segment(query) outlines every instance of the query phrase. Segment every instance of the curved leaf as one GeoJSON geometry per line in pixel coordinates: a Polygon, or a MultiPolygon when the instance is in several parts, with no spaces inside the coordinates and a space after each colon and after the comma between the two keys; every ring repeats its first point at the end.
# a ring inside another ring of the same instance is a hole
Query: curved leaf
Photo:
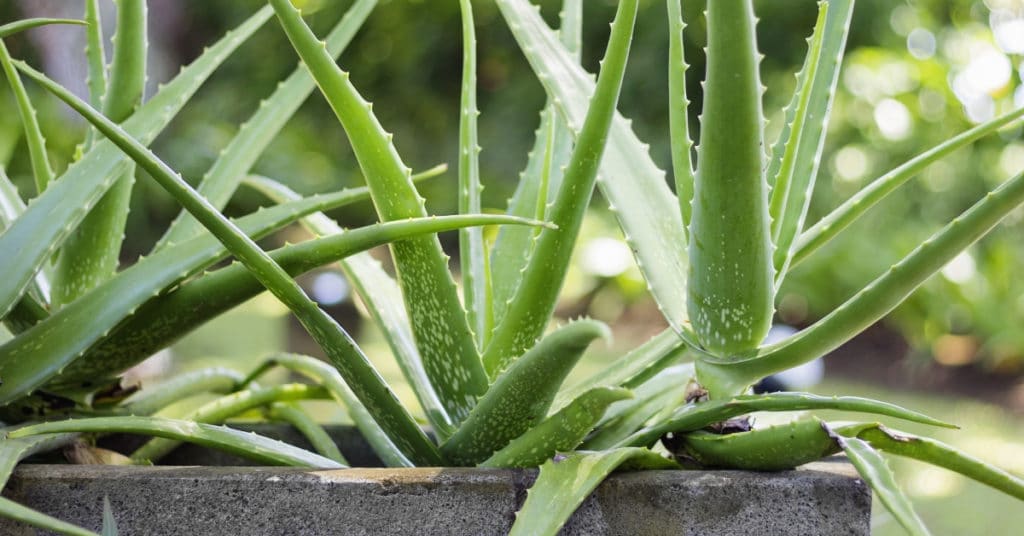
{"type": "Polygon", "coordinates": [[[32,18],[28,19],[24,19],[3,25],[0,25],[0,39],[16,33],[29,29],[45,25],[56,24],[87,25],[87,22],[75,19],[49,18],[32,18]]]}
{"type": "Polygon", "coordinates": [[[540,422],[548,412],[557,391],[567,375],[594,339],[609,336],[609,330],[605,325],[595,321],[586,320],[571,323],[548,335],[515,362],[497,379],[456,432],[442,445],[441,450],[448,460],[459,465],[474,465],[483,461],[540,422]]]}
{"type": "Polygon", "coordinates": [[[89,433],[124,433],[149,435],[188,442],[220,450],[258,462],[273,465],[301,466],[315,468],[344,468],[344,466],[334,461],[296,447],[252,433],[239,431],[226,427],[192,422],[183,420],[133,416],[129,417],[106,417],[48,422],[24,427],[10,433],[10,437],[18,438],[41,434],[74,432],[89,433]]]}
{"type": "Polygon", "coordinates": [[[130,413],[136,415],[150,415],[177,401],[199,394],[212,393],[226,394],[237,390],[242,384],[244,377],[237,371],[221,367],[211,367],[181,374],[153,386],[148,386],[124,400],[120,406],[130,413]]]}
{"type": "Polygon", "coordinates": [[[626,389],[607,387],[597,387],[584,392],[564,407],[509,443],[480,464],[483,467],[537,467],[560,452],[568,452],[579,446],[600,420],[610,405],[618,401],[631,398],[632,394],[626,389]]]}
{"type": "Polygon", "coordinates": [[[624,448],[598,452],[576,452],[560,455],[542,465],[536,481],[529,491],[524,505],[516,515],[516,519],[509,536],[555,536],[576,509],[605,478],[609,474],[621,465],[626,464],[642,469],[670,469],[679,467],[675,463],[646,449],[636,448],[624,448]]]}
{"type": "Polygon", "coordinates": [[[310,443],[318,453],[343,465],[350,465],[344,457],[333,440],[323,427],[305,411],[301,409],[298,405],[293,403],[276,402],[271,404],[267,415],[269,419],[288,423],[301,433],[310,443]]]}

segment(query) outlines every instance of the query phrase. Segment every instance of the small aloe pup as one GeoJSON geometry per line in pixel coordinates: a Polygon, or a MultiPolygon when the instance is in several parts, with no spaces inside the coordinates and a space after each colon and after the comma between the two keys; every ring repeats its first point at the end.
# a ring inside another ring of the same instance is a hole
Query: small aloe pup
{"type": "MultiPolygon", "coordinates": [[[[805,229],[805,219],[820,161],[828,119],[854,5],[854,0],[821,1],[816,27],[778,140],[767,150],[753,0],[707,0],[707,58],[699,146],[693,151],[688,122],[681,1],[665,0],[669,21],[669,128],[678,205],[668,206],[641,199],[624,188],[660,192],[665,180],[625,121],[614,122],[601,171],[600,187],[614,209],[642,271],[673,332],[694,357],[694,373],[675,386],[678,393],[692,380],[688,403],[648,423],[626,439],[601,445],[624,447],[652,446],[662,436],[683,465],[768,470],[786,469],[843,450],[896,519],[912,534],[928,532],[898,488],[878,451],[908,456],[957,471],[1024,500],[1024,480],[925,439],[889,431],[875,424],[841,426],[806,418],[787,425],[725,434],[736,426],[703,428],[756,410],[805,410],[819,407],[792,393],[758,396],[743,394],[760,378],[819,358],[883,317],[920,285],[1024,202],[1024,174],[1013,176],[823,319],[786,340],[770,345],[762,344],[774,314],[775,291],[795,266],[929,164],[978,139],[1008,125],[1019,125],[1024,109],[1015,110],[944,142],[879,178],[814,225],[805,229]],[[644,227],[636,217],[641,212],[668,224],[644,227]]],[[[594,85],[526,0],[496,0],[550,99],[564,104],[558,110],[571,127],[577,127],[581,112],[571,104],[589,96],[594,85]]]]}

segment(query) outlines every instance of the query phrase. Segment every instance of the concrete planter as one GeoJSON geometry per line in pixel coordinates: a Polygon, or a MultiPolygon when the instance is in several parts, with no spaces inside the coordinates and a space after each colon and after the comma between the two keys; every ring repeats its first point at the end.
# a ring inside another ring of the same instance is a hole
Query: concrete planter
{"type": "MultiPolygon", "coordinates": [[[[3,495],[64,520],[99,530],[104,495],[110,498],[122,534],[261,535],[351,534],[356,535],[506,534],[536,475],[536,470],[493,470],[450,468],[390,469],[378,468],[319,471],[286,468],[173,466],[123,467],[24,464],[16,470],[3,495]]],[[[836,458],[783,473],[755,473],[735,471],[654,471],[616,474],[603,483],[571,518],[563,533],[612,535],[659,534],[701,535],[840,534],[869,535],[871,494],[845,459],[836,458]]],[[[339,444],[353,462],[372,460],[357,451],[359,444],[343,429],[332,431],[343,440],[339,444]]],[[[182,463],[181,456],[192,456],[191,464],[211,461],[208,455],[190,447],[175,454],[170,462],[182,463]]],[[[34,534],[31,529],[3,520],[0,524],[0,534],[34,534]]]]}

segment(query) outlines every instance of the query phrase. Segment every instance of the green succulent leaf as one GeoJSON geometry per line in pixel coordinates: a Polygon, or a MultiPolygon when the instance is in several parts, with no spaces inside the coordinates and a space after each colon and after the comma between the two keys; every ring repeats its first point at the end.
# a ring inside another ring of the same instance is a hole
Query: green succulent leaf
{"type": "Polygon", "coordinates": [[[676,410],[669,418],[652,426],[642,429],[625,440],[619,446],[649,446],[666,433],[680,433],[698,430],[711,424],[756,411],[797,411],[819,409],[834,409],[884,415],[929,425],[950,428],[956,427],[923,414],[881,401],[858,397],[832,397],[796,392],[782,392],[762,395],[742,395],[729,399],[713,400],[688,404],[676,410]]]}
{"type": "Polygon", "coordinates": [[[672,410],[683,404],[688,392],[683,388],[693,376],[693,366],[688,364],[665,369],[657,376],[633,389],[634,397],[630,400],[623,401],[609,409],[598,425],[598,429],[588,437],[582,448],[586,450],[602,450],[614,447],[661,414],[671,414],[672,410]]]}
{"type": "Polygon", "coordinates": [[[625,464],[637,469],[678,469],[678,465],[658,454],[642,448],[622,448],[613,450],[594,452],[575,452],[557,456],[542,465],[536,481],[529,491],[524,505],[516,515],[516,520],[510,532],[511,536],[555,536],[575,510],[606,477],[617,468],[625,464]]]}
{"type": "Polygon", "coordinates": [[[877,497],[911,536],[926,536],[930,533],[927,528],[914,510],[910,500],[899,487],[891,470],[882,456],[867,442],[857,438],[835,436],[836,440],[846,454],[851,463],[857,468],[859,474],[872,489],[877,497]]]}
{"type": "Polygon", "coordinates": [[[772,185],[770,210],[775,251],[776,286],[780,285],[789,267],[794,241],[802,229],[815,183],[825,139],[825,132],[838,82],[841,64],[853,10],[853,0],[831,0],[819,4],[819,15],[814,34],[809,40],[809,48],[804,66],[797,76],[798,85],[786,114],[787,126],[775,147],[768,173],[772,185]]]}
{"type": "Polygon", "coordinates": [[[502,373],[455,433],[442,445],[441,450],[448,460],[459,465],[474,465],[483,461],[537,424],[545,417],[558,390],[567,375],[593,340],[610,335],[605,325],[595,321],[584,320],[571,323],[546,336],[502,373]]]}
{"type": "Polygon", "coordinates": [[[102,536],[117,536],[118,532],[117,523],[108,497],[104,495],[103,508],[103,513],[102,536]]]}
{"type": "Polygon", "coordinates": [[[560,452],[569,452],[579,446],[587,435],[593,430],[612,403],[632,398],[631,392],[625,389],[609,387],[597,387],[584,392],[564,407],[509,443],[480,464],[484,467],[537,467],[560,452]]]}
{"type": "Polygon", "coordinates": [[[314,468],[344,468],[341,464],[318,455],[279,441],[269,439],[250,432],[244,432],[225,427],[174,419],[132,416],[128,417],[105,417],[56,421],[27,426],[11,432],[9,437],[18,438],[42,434],[79,432],[84,433],[124,433],[148,435],[183,441],[220,450],[258,462],[273,465],[300,466],[314,468]]]}
{"type": "Polygon", "coordinates": [[[672,162],[677,195],[679,201],[684,235],[688,232],[692,211],[691,203],[693,195],[695,178],[691,152],[693,144],[690,135],[688,121],[688,110],[690,102],[686,90],[686,72],[688,68],[685,58],[683,33],[686,25],[683,21],[681,11],[681,0],[666,0],[669,25],[669,68],[668,73],[669,95],[669,115],[672,162]]]}
{"type": "MultiPolygon", "coordinates": [[[[328,391],[321,387],[298,384],[285,384],[268,387],[254,387],[236,392],[213,400],[194,410],[181,419],[197,423],[222,424],[232,418],[251,410],[267,406],[275,402],[311,399],[323,399],[328,397],[328,391]]],[[[131,459],[138,463],[152,463],[158,461],[180,445],[181,441],[162,438],[153,438],[132,452],[131,459]]]]}
{"type": "Polygon", "coordinates": [[[86,21],[74,19],[56,18],[32,18],[21,20],[6,24],[0,26],[0,39],[25,30],[45,25],[58,24],[83,25],[88,25],[86,21]]]}
{"type": "MultiPolygon", "coordinates": [[[[573,144],[573,134],[550,98],[540,115],[540,124],[535,133],[535,143],[529,154],[527,165],[521,175],[513,196],[508,204],[508,214],[546,219],[550,200],[554,198],[562,182],[565,167],[570,160],[573,144]]],[[[490,264],[491,271],[493,323],[500,322],[520,283],[523,271],[530,257],[539,229],[505,227],[500,229],[491,251],[490,264]]],[[[581,46],[582,0],[567,0],[563,4],[559,39],[578,63],[581,46]]]]}
{"type": "Polygon", "coordinates": [[[148,386],[125,399],[119,406],[134,415],[150,415],[178,401],[195,395],[211,393],[226,394],[236,391],[242,384],[244,377],[237,371],[222,367],[211,367],[181,374],[152,386],[148,386]]]}
{"type": "Polygon", "coordinates": [[[60,520],[24,506],[4,497],[0,497],[0,516],[18,521],[22,523],[59,534],[74,536],[101,536],[94,532],[60,520]]]}
{"type": "Polygon", "coordinates": [[[560,408],[581,394],[595,387],[602,386],[620,386],[628,388],[636,387],[658,374],[667,367],[684,359],[686,355],[686,348],[675,332],[670,327],[616,360],[610,365],[568,389],[561,391],[554,402],[553,407],[560,408]]]}
{"type": "MultiPolygon", "coordinates": [[[[273,94],[263,100],[256,111],[242,124],[237,132],[199,183],[197,191],[209,200],[212,205],[222,210],[245,176],[275,137],[315,88],[315,83],[306,66],[300,65],[291,75],[279,84],[273,94]]],[[[379,0],[357,0],[350,8],[325,39],[327,53],[337,58],[346,48],[379,0]]],[[[170,244],[181,242],[203,232],[202,225],[186,211],[181,211],[153,250],[159,250],[170,244]]]]}
{"type": "Polygon", "coordinates": [[[589,203],[617,104],[627,61],[637,9],[636,0],[624,0],[616,13],[597,85],[558,194],[550,211],[550,220],[559,227],[541,231],[515,294],[484,352],[483,361],[488,372],[493,378],[534,344],[547,327],[568,268],[571,254],[587,207],[589,203]]]}
{"type": "MultiPolygon", "coordinates": [[[[89,90],[90,104],[97,109],[102,109],[103,98],[106,93],[107,79],[105,56],[105,49],[99,4],[99,0],[86,0],[84,18],[87,25],[86,32],[86,59],[88,70],[86,84],[89,90]]],[[[85,148],[91,147],[95,132],[90,130],[85,148]]]]}
{"type": "Polygon", "coordinates": [[[191,188],[178,174],[143,145],[86,103],[40,73],[23,64],[18,67],[77,111],[126,153],[162,187],[199,220],[250,272],[254,277],[295,314],[307,331],[329,357],[353,390],[399,447],[418,463],[438,463],[440,459],[435,446],[418,426],[352,339],[334,319],[317,306],[291,277],[253,241],[191,188]]]}
{"type": "Polygon", "coordinates": [[[738,433],[722,434],[699,431],[676,434],[667,442],[678,458],[704,467],[763,471],[778,471],[787,470],[834,454],[840,450],[836,442],[823,427],[823,423],[817,418],[804,418],[788,423],[738,433]]]}
{"type": "MultiPolygon", "coordinates": [[[[761,101],[762,93],[752,0],[717,0],[708,4],[708,55],[697,172],[690,225],[689,268],[687,304],[699,342],[714,355],[725,358],[756,348],[768,333],[774,311],[774,275],[764,156],[764,120],[761,101]]],[[[713,397],[733,394],[712,392],[713,397]]]]}
{"type": "Polygon", "coordinates": [[[54,174],[47,155],[45,139],[40,128],[35,108],[31,101],[19,75],[13,65],[11,57],[4,43],[0,39],[0,64],[15,96],[15,100],[25,133],[37,194],[41,194],[54,179],[54,174]]]}
{"type": "MultiPolygon", "coordinates": [[[[128,164],[128,159],[108,140],[95,145],[84,157],[70,166],[59,181],[54,182],[0,237],[0,258],[5,259],[5,277],[0,280],[0,317],[13,308],[34,276],[107,189],[111,186],[128,164]]],[[[263,8],[211,47],[137,111],[123,126],[128,133],[145,143],[151,142],[217,67],[272,16],[270,8],[263,8]]]]}
{"type": "MultiPolygon", "coordinates": [[[[614,211],[635,256],[639,267],[659,307],[675,331],[688,337],[692,346],[696,345],[689,327],[686,300],[687,259],[682,244],[686,243],[679,206],[666,182],[664,172],[655,165],[649,154],[648,147],[632,132],[629,121],[616,114],[611,126],[597,184],[614,211]]],[[[587,111],[586,105],[594,93],[594,79],[583,70],[576,58],[559,43],[558,36],[546,24],[528,0],[496,0],[497,4],[524,54],[560,113],[577,137],[587,111]]]]}
{"type": "Polygon", "coordinates": [[[1024,501],[1024,480],[1016,476],[968,455],[948,445],[936,440],[890,429],[880,424],[871,425],[854,425],[836,428],[835,433],[867,441],[873,449],[914,459],[953,471],[1024,501]]]}
{"type": "Polygon", "coordinates": [[[997,131],[1002,128],[1017,124],[1024,115],[1024,106],[966,131],[924,152],[873,181],[801,234],[795,243],[792,263],[793,267],[808,257],[865,214],[868,210],[909,180],[920,173],[928,166],[953,152],[997,131]]]}
{"type": "MultiPolygon", "coordinates": [[[[134,180],[135,166],[129,165],[64,243],[55,269],[53,300],[56,307],[72,302],[115,274],[118,267],[134,180]]],[[[117,3],[117,19],[109,81],[103,100],[103,113],[114,122],[122,122],[130,116],[142,100],[146,80],[147,32],[147,6],[145,0],[123,0],[117,3]]]]}
{"type": "Polygon", "coordinates": [[[267,414],[269,419],[288,423],[301,433],[310,443],[316,452],[343,465],[350,465],[325,429],[308,413],[296,404],[283,402],[276,402],[271,404],[267,414]]]}
{"type": "MultiPolygon", "coordinates": [[[[391,248],[416,341],[425,369],[450,416],[458,423],[464,419],[480,396],[487,390],[488,378],[480,359],[475,340],[460,301],[444,254],[436,237],[421,237],[392,244],[391,248]]],[[[270,0],[293,46],[307,66],[347,133],[354,152],[370,188],[379,216],[383,221],[426,216],[423,200],[411,182],[411,169],[405,166],[394,147],[390,134],[386,133],[366,102],[351,83],[347,74],[338,67],[288,0],[270,0]]]]}

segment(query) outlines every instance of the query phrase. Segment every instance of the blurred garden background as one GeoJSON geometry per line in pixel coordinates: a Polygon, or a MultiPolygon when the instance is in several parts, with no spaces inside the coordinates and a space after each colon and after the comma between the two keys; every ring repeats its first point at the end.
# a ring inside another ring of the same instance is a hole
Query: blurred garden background
{"type": "MultiPolygon", "coordinates": [[[[859,0],[809,222],[813,222],[865,184],[928,147],[1024,103],[1024,0],[859,0]]],[[[962,425],[964,432],[937,436],[1019,475],[1024,472],[1024,210],[1019,209],[984,240],[957,258],[887,319],[826,359],[826,378],[810,391],[878,396],[962,425]]],[[[1024,131],[1019,125],[961,150],[929,168],[789,276],[779,296],[778,322],[800,328],[821,317],[997,184],[1024,169],[1024,131]]],[[[406,162],[418,170],[456,161],[461,54],[458,3],[438,0],[384,0],[340,60],[390,132],[406,162]]],[[[503,208],[524,165],[545,97],[494,5],[475,1],[479,50],[481,164],[485,207],[503,208]]],[[[277,25],[268,25],[221,69],[154,145],[156,152],[196,183],[237,127],[295,64],[295,56],[277,25]]],[[[593,359],[611,359],[664,328],[607,206],[597,195],[588,219],[560,311],[562,317],[589,315],[612,324],[616,338],[593,359]]],[[[324,192],[363,183],[343,132],[323,99],[314,93],[254,170],[304,193],[324,192]]],[[[155,368],[179,370],[226,360],[239,367],[282,348],[318,354],[272,297],[263,296],[181,341],[155,368]],[[225,333],[245,334],[235,341],[225,333]]],[[[669,169],[666,80],[667,38],[664,2],[649,0],[643,4],[620,107],[661,167],[669,169]]],[[[1012,499],[937,469],[916,466],[914,474],[896,467],[928,524],[964,534],[1011,534],[1024,523],[1024,512],[1012,499]]],[[[257,0],[222,2],[150,0],[153,87],[197,55],[200,48],[263,4],[257,0]]],[[[816,13],[814,0],[764,0],[757,2],[767,110],[780,110],[789,99],[816,13]]],[[[83,66],[76,59],[84,46],[83,30],[48,26],[7,40],[12,54],[39,66],[82,95],[85,91],[83,66]]],[[[129,263],[149,249],[178,208],[156,185],[142,178],[136,187],[123,261],[129,263]]],[[[360,338],[401,392],[399,373],[369,324],[362,325],[341,276],[325,269],[302,280],[360,338]]],[[[0,163],[27,193],[31,172],[12,95],[0,90],[0,163]]],[[[52,154],[69,154],[85,133],[83,121],[32,86],[52,154]]],[[[702,0],[685,0],[690,98],[699,104],[703,63],[702,0]]],[[[615,4],[613,0],[587,1],[583,65],[594,72],[615,4]]],[[[10,0],[0,3],[0,22],[27,16],[81,16],[81,3],[67,0],[10,0]]],[[[430,213],[455,212],[455,174],[450,172],[421,185],[430,213]]],[[[322,33],[348,6],[348,0],[318,0],[324,9],[308,19],[322,33]]],[[[333,214],[343,225],[364,225],[374,217],[368,204],[333,214]]],[[[263,200],[243,189],[227,210],[231,214],[250,212],[263,200]]],[[[877,534],[901,533],[881,509],[875,519],[877,534]]],[[[543,1],[543,13],[555,22],[559,3],[543,1]]],[[[444,237],[456,267],[456,236],[444,237]]],[[[770,133],[781,128],[779,117],[771,117],[770,133]]]]}

